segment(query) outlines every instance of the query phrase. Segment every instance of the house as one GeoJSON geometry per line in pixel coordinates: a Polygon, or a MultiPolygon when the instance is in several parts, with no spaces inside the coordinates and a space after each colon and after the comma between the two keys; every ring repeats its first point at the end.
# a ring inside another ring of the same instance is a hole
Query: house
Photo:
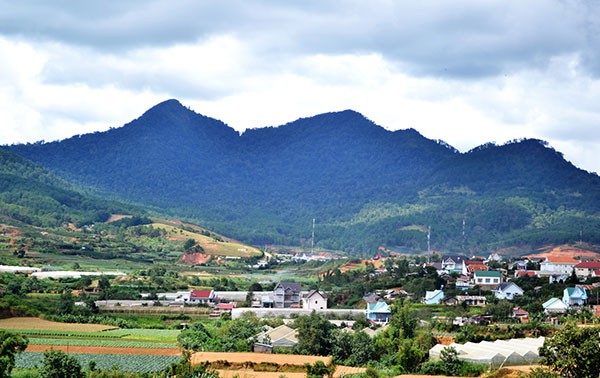
{"type": "Polygon", "coordinates": [[[548,255],[543,262],[540,263],[540,275],[548,276],[551,275],[571,275],[575,266],[581,262],[572,258],[568,256],[552,255],[548,255]]]}
{"type": "Polygon", "coordinates": [[[199,304],[208,304],[212,302],[216,298],[215,294],[213,290],[192,290],[190,293],[189,299],[188,303],[199,304]]]}
{"type": "Polygon", "coordinates": [[[585,289],[580,287],[569,287],[564,289],[563,293],[563,297],[562,301],[569,307],[574,306],[580,306],[584,305],[588,298],[587,293],[585,289]]]}
{"type": "Polygon", "coordinates": [[[466,258],[462,256],[445,256],[441,261],[441,270],[447,272],[448,274],[455,273],[466,275],[468,273],[466,265],[466,258]]]}
{"type": "Polygon", "coordinates": [[[500,271],[476,271],[474,274],[474,281],[475,285],[479,286],[485,290],[493,290],[497,288],[502,282],[503,275],[500,271]]]}
{"type": "Polygon", "coordinates": [[[513,308],[513,312],[512,316],[513,318],[517,318],[522,322],[520,323],[525,323],[529,321],[529,313],[525,310],[518,306],[517,306],[513,308]]]}
{"type": "Polygon", "coordinates": [[[301,294],[302,288],[299,283],[279,282],[275,287],[273,291],[273,308],[288,308],[292,307],[299,308],[301,307],[301,294]]]}
{"type": "Polygon", "coordinates": [[[444,294],[442,290],[435,290],[433,291],[426,291],[424,302],[426,304],[440,304],[441,302],[444,298],[444,294]]]}
{"type": "Polygon", "coordinates": [[[257,343],[270,345],[274,348],[286,349],[290,349],[294,347],[298,342],[298,331],[285,325],[281,325],[277,327],[269,329],[256,335],[256,339],[257,343]]]}
{"type": "Polygon", "coordinates": [[[567,311],[568,307],[561,299],[557,298],[552,298],[542,304],[543,309],[545,314],[551,314],[564,313],[567,311]]]}
{"type": "Polygon", "coordinates": [[[515,277],[519,278],[524,277],[533,277],[537,276],[538,271],[534,271],[530,270],[528,271],[520,270],[515,272],[515,277]]]}
{"type": "Polygon", "coordinates": [[[519,286],[512,282],[504,282],[499,285],[494,291],[495,297],[501,300],[503,299],[512,300],[516,296],[523,295],[523,290],[519,286]]]}
{"type": "Polygon", "coordinates": [[[327,309],[327,298],[326,294],[316,290],[311,290],[310,292],[303,296],[303,304],[302,308],[310,310],[323,310],[327,309]]]}
{"type": "Polygon", "coordinates": [[[574,266],[575,273],[577,277],[584,278],[591,277],[593,274],[595,270],[600,270],[600,262],[596,261],[591,261],[587,262],[582,262],[574,266]]]}
{"type": "Polygon", "coordinates": [[[467,269],[469,273],[473,273],[476,271],[481,271],[481,270],[485,271],[489,270],[488,266],[483,263],[482,261],[474,260],[470,260],[466,262],[467,268],[467,269]]]}
{"type": "Polygon", "coordinates": [[[473,287],[473,285],[471,279],[468,275],[461,275],[456,278],[456,280],[455,285],[456,289],[465,290],[467,290],[473,287]]]}
{"type": "Polygon", "coordinates": [[[475,306],[484,307],[487,302],[485,296],[467,295],[459,295],[443,301],[447,305],[459,305],[464,303],[467,306],[475,306]]]}
{"type": "Polygon", "coordinates": [[[367,303],[366,314],[367,319],[373,323],[382,324],[388,323],[391,317],[391,309],[389,305],[384,301],[380,301],[373,303],[367,303]]]}

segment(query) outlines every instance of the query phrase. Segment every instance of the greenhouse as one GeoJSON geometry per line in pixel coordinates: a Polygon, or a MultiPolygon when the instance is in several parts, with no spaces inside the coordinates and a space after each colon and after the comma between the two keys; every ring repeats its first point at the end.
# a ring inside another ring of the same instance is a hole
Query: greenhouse
{"type": "Polygon", "coordinates": [[[436,344],[429,352],[430,358],[434,359],[439,358],[443,349],[449,347],[454,347],[458,353],[458,358],[462,360],[477,363],[485,364],[495,368],[502,366],[513,365],[526,365],[538,363],[539,357],[539,348],[544,344],[544,337],[536,338],[513,339],[507,340],[498,340],[493,342],[483,341],[478,343],[468,342],[464,344],[453,343],[449,345],[436,344]]]}

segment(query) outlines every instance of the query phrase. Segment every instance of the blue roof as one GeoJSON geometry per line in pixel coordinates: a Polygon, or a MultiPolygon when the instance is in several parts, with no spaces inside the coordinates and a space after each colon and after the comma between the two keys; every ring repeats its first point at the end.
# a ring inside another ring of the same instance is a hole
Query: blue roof
{"type": "Polygon", "coordinates": [[[391,313],[391,309],[389,305],[386,303],[382,301],[378,302],[368,304],[368,308],[369,312],[386,313],[391,313]]]}

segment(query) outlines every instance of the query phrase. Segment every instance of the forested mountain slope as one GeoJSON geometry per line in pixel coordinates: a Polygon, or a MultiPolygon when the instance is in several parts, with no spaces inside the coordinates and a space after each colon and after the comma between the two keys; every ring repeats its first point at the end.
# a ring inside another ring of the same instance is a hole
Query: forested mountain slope
{"type": "Polygon", "coordinates": [[[195,113],[173,99],[152,108],[139,118],[122,127],[56,142],[11,146],[12,150],[45,166],[62,177],[83,186],[91,186],[106,194],[160,208],[174,215],[190,218],[217,231],[254,244],[276,243],[296,245],[309,238],[312,218],[318,219],[317,244],[324,247],[345,249],[355,253],[371,253],[380,245],[423,249],[426,245],[425,229],[432,227],[433,247],[455,250],[487,249],[509,244],[563,242],[578,238],[584,229],[588,241],[600,242],[600,177],[578,169],[563,159],[562,155],[538,140],[525,140],[501,146],[485,145],[463,155],[444,143],[430,140],[411,129],[392,132],[378,126],[358,113],[350,110],[300,119],[282,126],[248,130],[241,135],[224,123],[195,113]]]}
{"type": "Polygon", "coordinates": [[[113,203],[109,201],[94,199],[77,192],[70,184],[56,177],[45,168],[0,147],[0,222],[7,223],[22,223],[30,225],[45,227],[55,227],[70,223],[78,226],[108,219],[112,212],[121,212],[131,210],[128,206],[113,203]]]}

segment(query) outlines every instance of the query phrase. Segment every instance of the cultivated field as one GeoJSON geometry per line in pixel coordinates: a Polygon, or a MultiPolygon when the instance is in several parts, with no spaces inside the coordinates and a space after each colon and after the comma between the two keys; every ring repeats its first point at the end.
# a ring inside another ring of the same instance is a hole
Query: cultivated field
{"type": "Polygon", "coordinates": [[[25,317],[16,317],[14,318],[0,319],[0,329],[13,330],[36,330],[49,331],[72,332],[100,332],[113,329],[117,329],[117,327],[97,324],[87,324],[65,323],[53,322],[39,318],[25,317]]]}
{"type": "Polygon", "coordinates": [[[96,324],[76,324],[52,322],[37,318],[10,318],[0,320],[0,329],[5,329],[29,336],[30,342],[25,352],[18,355],[16,361],[16,368],[32,368],[41,365],[44,352],[51,349],[64,351],[77,358],[84,368],[93,360],[99,369],[110,369],[117,365],[121,371],[132,372],[147,372],[163,370],[171,364],[181,360],[181,354],[177,342],[178,330],[134,329],[124,329],[96,324]]]}

